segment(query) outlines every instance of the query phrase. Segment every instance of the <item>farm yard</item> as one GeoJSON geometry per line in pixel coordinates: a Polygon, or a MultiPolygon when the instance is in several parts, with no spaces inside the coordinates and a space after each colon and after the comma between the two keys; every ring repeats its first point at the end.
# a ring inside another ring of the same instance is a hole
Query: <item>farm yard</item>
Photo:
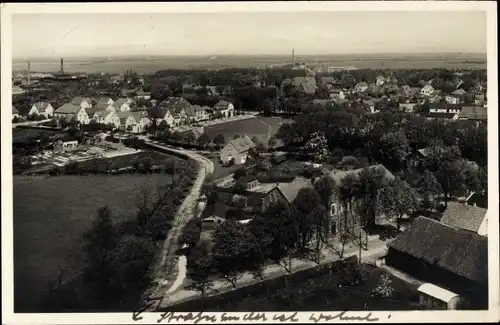
{"type": "Polygon", "coordinates": [[[94,219],[99,208],[106,206],[110,209],[113,220],[117,222],[135,217],[144,192],[147,191],[151,202],[155,201],[160,193],[164,191],[161,187],[172,183],[172,176],[161,173],[146,175],[109,175],[71,176],[67,175],[54,177],[48,176],[15,176],[13,180],[13,218],[15,255],[14,264],[15,299],[16,312],[31,311],[36,310],[42,295],[47,288],[49,281],[55,281],[63,268],[65,280],[78,275],[83,265],[82,236],[94,219]]]}

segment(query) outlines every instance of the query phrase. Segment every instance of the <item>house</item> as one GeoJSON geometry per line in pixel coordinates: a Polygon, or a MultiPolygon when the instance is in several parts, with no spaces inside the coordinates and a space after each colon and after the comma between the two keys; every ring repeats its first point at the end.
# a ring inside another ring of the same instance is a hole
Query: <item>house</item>
{"type": "Polygon", "coordinates": [[[20,115],[18,110],[16,109],[14,105],[12,105],[12,118],[19,118],[20,115]]]}
{"type": "Polygon", "coordinates": [[[230,117],[234,116],[234,104],[228,101],[222,100],[217,103],[216,103],[213,110],[221,113],[223,117],[230,117]]]}
{"type": "Polygon", "coordinates": [[[402,85],[400,88],[400,92],[405,96],[407,97],[411,96],[411,88],[410,86],[406,84],[407,85],[402,85]]]}
{"type": "Polygon", "coordinates": [[[115,128],[119,128],[120,126],[120,119],[118,115],[114,111],[110,111],[102,110],[104,111],[99,111],[95,112],[93,118],[97,123],[106,124],[113,124],[115,128]]]}
{"type": "Polygon", "coordinates": [[[345,99],[346,97],[346,95],[344,91],[338,88],[331,88],[330,90],[329,88],[330,98],[333,99],[345,99]]]}
{"type": "Polygon", "coordinates": [[[440,112],[434,113],[428,112],[430,113],[420,115],[424,117],[428,120],[444,120],[453,121],[458,119],[459,115],[459,114],[451,112],[440,112]]]}
{"type": "Polygon", "coordinates": [[[385,93],[399,93],[400,90],[397,84],[391,83],[387,83],[382,86],[382,91],[385,93]]]}
{"type": "Polygon", "coordinates": [[[102,97],[97,101],[96,106],[102,107],[106,107],[110,105],[113,105],[114,101],[109,97],[102,97]]]}
{"type": "Polygon", "coordinates": [[[64,119],[69,122],[73,118],[82,124],[89,124],[90,119],[84,107],[76,105],[70,103],[66,103],[54,111],[54,117],[58,119],[64,119]]]}
{"type": "Polygon", "coordinates": [[[486,107],[464,106],[461,111],[458,117],[460,119],[467,120],[471,120],[481,122],[483,122],[487,120],[487,109],[486,107]]]}
{"type": "Polygon", "coordinates": [[[400,103],[399,105],[399,109],[404,112],[408,113],[412,113],[416,111],[416,107],[419,105],[416,103],[400,103]]]}
{"type": "Polygon", "coordinates": [[[151,93],[149,92],[145,92],[144,90],[140,89],[136,94],[136,98],[139,99],[149,100],[151,97],[151,93]]]}
{"type": "Polygon", "coordinates": [[[234,159],[234,164],[238,165],[245,163],[248,155],[248,151],[256,146],[246,134],[245,136],[229,141],[223,149],[222,147],[220,154],[220,158],[221,162],[226,163],[234,159]]]}
{"type": "Polygon", "coordinates": [[[315,78],[309,77],[294,77],[293,79],[293,83],[295,87],[296,87],[302,92],[306,94],[314,94],[318,87],[317,87],[315,78]]]}
{"type": "Polygon", "coordinates": [[[458,114],[461,112],[462,108],[460,105],[456,104],[438,103],[439,104],[434,104],[430,105],[429,109],[429,113],[447,113],[458,114]]]}
{"type": "Polygon", "coordinates": [[[419,293],[419,301],[420,305],[424,306],[431,309],[438,310],[455,310],[459,308],[460,302],[460,296],[455,293],[435,285],[431,283],[423,283],[417,290],[419,293]]]}
{"type": "Polygon", "coordinates": [[[369,86],[367,82],[358,82],[354,87],[354,92],[358,93],[362,93],[368,90],[369,88],[369,86]]]}
{"type": "Polygon", "coordinates": [[[116,110],[114,106],[113,107],[114,102],[111,104],[103,102],[99,102],[94,106],[95,108],[95,112],[103,111],[112,112],[116,112],[116,110]]]}
{"type": "Polygon", "coordinates": [[[190,122],[194,122],[205,121],[209,119],[209,115],[207,111],[206,106],[204,107],[197,105],[189,105],[185,110],[185,111],[187,118],[190,122]]]}
{"type": "Polygon", "coordinates": [[[433,85],[428,84],[421,88],[420,90],[420,95],[425,96],[431,96],[435,91],[434,87],[431,86],[433,85]]]}
{"type": "Polygon", "coordinates": [[[159,106],[167,109],[171,110],[172,113],[179,113],[183,112],[184,115],[185,113],[185,109],[191,105],[185,98],[179,97],[169,97],[168,99],[162,102],[161,102],[159,106]]]}
{"type": "Polygon", "coordinates": [[[435,220],[423,217],[419,217],[413,221],[412,225],[388,245],[388,252],[385,258],[386,264],[422,281],[429,282],[456,293],[468,300],[472,307],[487,307],[488,287],[488,239],[473,232],[459,229],[448,226],[435,220]]]}
{"type": "Polygon", "coordinates": [[[51,104],[47,102],[38,102],[33,105],[28,114],[29,116],[34,115],[41,115],[47,117],[45,118],[49,118],[53,116],[54,110],[51,104]]]}
{"type": "Polygon", "coordinates": [[[263,212],[269,205],[274,204],[281,202],[290,207],[297,196],[300,190],[307,187],[312,187],[312,183],[309,179],[301,177],[295,177],[292,182],[286,183],[278,183],[273,186],[261,199],[261,208],[263,212]]]}
{"type": "Polygon", "coordinates": [[[116,112],[127,112],[131,110],[130,106],[130,102],[126,98],[123,98],[119,99],[113,103],[113,106],[116,112]]]}
{"type": "Polygon", "coordinates": [[[85,109],[92,107],[92,102],[90,98],[80,97],[79,96],[74,98],[73,99],[71,102],[72,105],[79,106],[85,109]]]}
{"type": "Polygon", "coordinates": [[[385,77],[383,76],[377,76],[376,79],[376,85],[379,86],[383,86],[387,81],[385,77]]]}
{"type": "Polygon", "coordinates": [[[458,89],[454,90],[451,94],[451,95],[456,96],[464,96],[466,95],[466,91],[463,89],[458,89]]]}
{"type": "Polygon", "coordinates": [[[421,89],[417,87],[411,87],[409,91],[409,96],[411,97],[418,96],[416,95],[420,94],[421,89]]]}
{"type": "MultiPolygon", "coordinates": [[[[331,203],[329,208],[330,212],[332,233],[335,235],[337,232],[342,233],[354,233],[361,225],[360,221],[350,217],[349,220],[345,220],[344,209],[341,203],[340,197],[337,195],[331,198],[331,203]]],[[[334,169],[329,173],[332,178],[339,187],[342,184],[348,175],[358,178],[364,173],[371,173],[376,172],[381,174],[381,186],[387,186],[395,179],[394,175],[382,165],[372,165],[372,166],[346,171],[334,169]]]]}
{"type": "Polygon", "coordinates": [[[448,206],[444,212],[440,222],[448,226],[455,228],[473,232],[483,236],[487,236],[487,209],[469,205],[466,203],[452,202],[448,202],[448,206]]]}
{"type": "Polygon", "coordinates": [[[369,111],[369,112],[373,114],[374,113],[380,112],[380,110],[375,108],[377,107],[376,106],[374,100],[370,99],[366,100],[362,103],[366,104],[369,111]]]}
{"type": "Polygon", "coordinates": [[[77,148],[79,143],[78,140],[72,139],[60,139],[54,142],[54,151],[56,152],[60,152],[70,150],[77,148]]]}
{"type": "Polygon", "coordinates": [[[446,103],[453,104],[460,104],[461,102],[460,97],[456,95],[446,95],[445,98],[446,103]]]}
{"type": "Polygon", "coordinates": [[[125,111],[116,113],[120,121],[120,129],[124,130],[128,132],[136,133],[140,133],[144,132],[147,127],[151,122],[151,121],[144,112],[135,112],[125,111]]]}

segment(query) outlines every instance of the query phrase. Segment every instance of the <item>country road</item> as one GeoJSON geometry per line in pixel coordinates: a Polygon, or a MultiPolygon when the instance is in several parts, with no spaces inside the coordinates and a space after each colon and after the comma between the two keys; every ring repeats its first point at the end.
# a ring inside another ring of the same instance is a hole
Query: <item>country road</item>
{"type": "Polygon", "coordinates": [[[170,290],[170,287],[175,284],[177,286],[180,280],[177,280],[176,283],[170,279],[173,274],[177,276],[179,263],[177,263],[175,254],[178,248],[177,241],[183,227],[186,223],[196,212],[196,206],[201,193],[201,189],[207,175],[213,173],[214,169],[214,165],[212,161],[194,152],[190,151],[174,149],[146,139],[146,143],[151,147],[182,154],[194,160],[198,163],[198,174],[196,179],[189,194],[185,199],[179,208],[172,227],[168,233],[163,245],[161,256],[154,267],[154,279],[153,283],[157,284],[156,288],[152,288],[152,294],[156,296],[163,295],[170,290]]]}

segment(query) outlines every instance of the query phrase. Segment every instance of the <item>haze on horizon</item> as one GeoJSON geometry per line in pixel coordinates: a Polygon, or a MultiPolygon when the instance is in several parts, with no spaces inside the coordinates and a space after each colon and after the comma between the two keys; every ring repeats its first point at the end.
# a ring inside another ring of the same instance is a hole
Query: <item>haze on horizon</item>
{"type": "Polygon", "coordinates": [[[412,12],[378,11],[356,12],[326,11],[322,12],[277,12],[165,14],[30,14],[13,16],[12,54],[14,59],[69,57],[184,55],[289,55],[294,47],[297,55],[327,55],[387,53],[487,53],[486,11],[422,11],[412,12]]]}

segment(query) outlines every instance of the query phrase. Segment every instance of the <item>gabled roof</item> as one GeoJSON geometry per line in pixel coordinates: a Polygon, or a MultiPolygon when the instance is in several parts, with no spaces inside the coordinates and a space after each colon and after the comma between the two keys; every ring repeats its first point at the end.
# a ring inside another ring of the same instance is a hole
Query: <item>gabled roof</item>
{"type": "Polygon", "coordinates": [[[116,100],[113,104],[114,107],[118,109],[123,105],[126,104],[128,105],[128,99],[124,98],[119,98],[121,99],[116,100]]]}
{"type": "Polygon", "coordinates": [[[19,114],[19,111],[14,107],[16,106],[12,105],[12,114],[19,114]]]}
{"type": "Polygon", "coordinates": [[[101,97],[98,101],[96,105],[97,106],[104,106],[108,107],[106,106],[111,105],[113,104],[107,104],[110,99],[112,103],[115,102],[109,97],[101,97]]]}
{"type": "Polygon", "coordinates": [[[92,102],[90,98],[77,96],[72,99],[71,104],[76,105],[81,105],[81,103],[85,101],[86,102],[91,105],[92,103],[92,102]]]}
{"type": "Polygon", "coordinates": [[[150,92],[146,92],[142,89],[138,90],[140,91],[137,91],[136,95],[141,96],[149,95],[151,94],[150,92]]]}
{"type": "Polygon", "coordinates": [[[465,95],[466,93],[467,92],[463,89],[457,89],[450,94],[455,95],[465,95]]]}
{"type": "Polygon", "coordinates": [[[409,90],[409,95],[412,96],[413,96],[419,93],[421,89],[418,87],[411,87],[409,90]]]}
{"type": "Polygon", "coordinates": [[[75,114],[79,112],[81,108],[79,105],[77,105],[70,103],[66,103],[57,109],[54,113],[65,114],[75,114]]]}
{"type": "Polygon", "coordinates": [[[160,106],[168,109],[173,110],[178,113],[183,109],[185,109],[191,105],[185,98],[179,97],[169,97],[168,99],[160,103],[160,106]]]}
{"type": "Polygon", "coordinates": [[[449,202],[447,207],[440,221],[444,224],[455,228],[467,230],[477,233],[486,215],[487,210],[482,208],[463,204],[456,202],[449,202]]]}
{"type": "Polygon", "coordinates": [[[238,151],[240,153],[247,151],[252,148],[256,146],[250,138],[246,135],[245,136],[231,140],[228,144],[234,146],[238,151]]]}
{"type": "Polygon", "coordinates": [[[189,105],[185,110],[186,114],[189,115],[195,115],[197,111],[198,112],[207,110],[203,107],[199,105],[189,105]]]}
{"type": "Polygon", "coordinates": [[[280,183],[277,187],[287,200],[289,203],[293,203],[293,202],[297,196],[299,191],[303,188],[312,187],[312,183],[309,179],[301,177],[296,177],[292,182],[288,183],[280,183]]]}
{"type": "Polygon", "coordinates": [[[113,106],[114,108],[113,104],[107,104],[104,102],[98,102],[95,106],[99,111],[102,110],[106,110],[109,106],[113,106]]]}
{"type": "Polygon", "coordinates": [[[486,194],[476,192],[476,193],[471,194],[467,199],[467,204],[473,206],[474,206],[474,204],[478,207],[486,209],[488,208],[488,198],[486,194]]]}
{"type": "Polygon", "coordinates": [[[45,112],[46,108],[49,107],[50,103],[46,102],[38,102],[34,104],[34,105],[38,111],[39,112],[41,113],[45,112]]]}
{"type": "Polygon", "coordinates": [[[143,111],[134,111],[130,113],[138,124],[143,118],[147,118],[149,119],[147,112],[143,111]]]}
{"type": "Polygon", "coordinates": [[[488,277],[488,243],[487,238],[474,233],[450,227],[443,224],[437,221],[423,217],[418,217],[407,230],[399,235],[392,243],[388,244],[390,248],[406,254],[471,280],[483,283],[487,283],[488,277]]]}
{"type": "Polygon", "coordinates": [[[106,117],[111,114],[115,114],[114,112],[103,110],[99,110],[101,111],[96,111],[94,114],[94,116],[102,117],[106,117]]]}
{"type": "Polygon", "coordinates": [[[130,115],[131,117],[132,113],[133,112],[127,111],[123,112],[118,112],[116,113],[120,120],[120,123],[123,124],[124,124],[129,117],[130,115]]]}
{"type": "Polygon", "coordinates": [[[215,104],[214,109],[217,110],[226,110],[228,109],[230,104],[232,104],[231,102],[224,100],[222,100],[215,104]]]}
{"type": "Polygon", "coordinates": [[[461,111],[459,115],[459,118],[464,118],[472,120],[487,120],[487,108],[485,107],[480,107],[464,106],[461,111]]]}

